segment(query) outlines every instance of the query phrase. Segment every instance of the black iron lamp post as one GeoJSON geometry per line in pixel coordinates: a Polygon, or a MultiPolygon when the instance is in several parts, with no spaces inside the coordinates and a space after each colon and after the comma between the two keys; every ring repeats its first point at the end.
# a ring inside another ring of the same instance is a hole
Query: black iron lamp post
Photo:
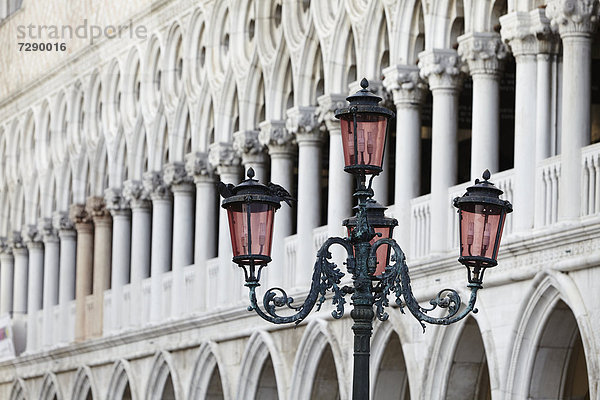
{"type": "Polygon", "coordinates": [[[419,304],[413,294],[404,253],[392,237],[392,232],[398,221],[384,216],[385,207],[373,201],[372,179],[381,172],[388,124],[394,113],[378,105],[381,98],[370,93],[367,80],[363,79],[360,91],[348,97],[349,107],[337,111],[335,116],[341,120],[345,165],[345,171],[355,175],[357,187],[354,196],[357,201],[355,216],[344,221],[349,236],[328,238],[318,252],[309,293],[303,304],[294,305],[291,297],[281,288],[270,288],[264,295],[261,308],[256,297],[256,289],[259,285],[261,271],[270,261],[274,214],[283,200],[289,204],[292,199],[284,188],[271,183],[265,186],[254,179],[254,171],[250,168],[246,180],[236,186],[219,183],[219,190],[224,199],[222,205],[228,212],[233,251],[233,261],[244,269],[246,285],[251,293],[249,311],[254,311],[265,320],[277,324],[302,322],[315,306],[319,309],[325,300],[328,291],[332,291],[332,302],[335,306],[332,316],[339,319],[344,315],[345,295],[351,294],[354,339],[353,399],[369,399],[369,364],[372,323],[375,316],[382,321],[389,319],[384,307],[390,306],[388,298],[392,293],[401,311],[406,307],[425,329],[425,323],[447,325],[462,319],[475,309],[477,291],[481,289],[485,269],[496,266],[499,246],[506,215],[512,211],[512,204],[498,197],[503,193],[489,181],[490,173],[486,170],[483,175],[483,181],[476,180],[463,196],[454,200],[460,219],[460,255],[459,260],[468,270],[468,287],[471,292],[468,304],[463,308],[459,294],[453,289],[443,289],[425,308],[419,304]],[[347,252],[346,269],[352,276],[352,286],[340,287],[344,273],[331,260],[329,248],[336,244],[342,246],[347,252]],[[427,314],[438,307],[448,310],[444,317],[434,317],[427,314]],[[283,306],[292,310],[294,314],[286,316],[276,313],[283,306]]]}

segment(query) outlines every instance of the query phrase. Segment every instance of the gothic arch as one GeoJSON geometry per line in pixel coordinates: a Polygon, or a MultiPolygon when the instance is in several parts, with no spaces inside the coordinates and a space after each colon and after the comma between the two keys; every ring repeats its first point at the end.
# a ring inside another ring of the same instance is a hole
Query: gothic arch
{"type": "Polygon", "coordinates": [[[128,385],[131,396],[131,400],[138,400],[138,391],[135,384],[134,375],[129,364],[126,360],[120,360],[114,363],[108,388],[107,400],[121,400],[128,385]]]}
{"type": "Polygon", "coordinates": [[[366,25],[360,53],[358,59],[358,76],[374,80],[380,80],[382,75],[382,70],[390,65],[390,43],[387,23],[383,7],[380,2],[373,2],[365,19],[370,22],[366,25]]]}
{"type": "Polygon", "coordinates": [[[12,386],[10,394],[9,400],[26,400],[27,398],[27,392],[25,388],[26,387],[24,381],[20,378],[16,378],[13,383],[12,386]]]}
{"type": "Polygon", "coordinates": [[[185,62],[183,56],[185,45],[184,41],[186,37],[186,32],[184,32],[180,21],[174,21],[168,30],[165,49],[164,66],[164,84],[161,88],[161,94],[165,108],[171,110],[176,108],[180,103],[180,98],[183,91],[184,73],[184,66],[185,62]]]}
{"type": "Polygon", "coordinates": [[[91,392],[92,399],[98,399],[98,392],[93,381],[91,369],[87,366],[83,366],[78,369],[76,374],[75,379],[71,393],[71,400],[87,400],[91,392]]]}
{"type": "Polygon", "coordinates": [[[344,378],[346,371],[344,356],[337,341],[329,330],[327,322],[320,319],[315,319],[309,323],[298,347],[292,370],[292,378],[289,398],[301,400],[310,398],[313,384],[321,356],[328,346],[330,347],[333,357],[337,374],[340,398],[345,399],[349,394],[345,385],[339,385],[340,382],[347,382],[344,378]]]}
{"type": "Polygon", "coordinates": [[[122,95],[121,104],[121,109],[120,113],[123,126],[127,133],[134,131],[137,124],[141,123],[141,111],[142,72],[142,68],[138,46],[133,46],[128,53],[124,67],[123,76],[121,80],[122,95]]]}
{"type": "Polygon", "coordinates": [[[103,102],[103,88],[101,76],[97,70],[94,70],[87,83],[87,87],[84,93],[84,97],[85,117],[83,121],[83,141],[86,146],[93,146],[100,140],[103,134],[103,122],[105,111],[105,105],[103,102]]]}
{"type": "Polygon", "coordinates": [[[108,65],[105,69],[104,78],[104,89],[102,95],[104,105],[103,109],[102,124],[103,128],[102,131],[107,142],[113,142],[115,137],[119,134],[122,129],[121,115],[122,89],[122,78],[119,60],[115,58],[108,65]]]}
{"type": "Polygon", "coordinates": [[[324,49],[331,55],[323,61],[325,61],[324,69],[326,93],[347,93],[349,84],[356,80],[357,56],[356,43],[352,26],[347,13],[339,13],[343,14],[336,24],[336,28],[331,39],[331,44],[329,49],[324,49]]]}
{"type": "Polygon", "coordinates": [[[219,373],[220,379],[222,383],[222,391],[224,399],[228,400],[231,398],[228,391],[229,386],[227,380],[227,375],[220,372],[225,370],[219,367],[222,363],[219,356],[216,343],[212,342],[204,342],[199,348],[198,356],[193,369],[188,398],[193,399],[200,399],[205,397],[209,388],[211,379],[215,371],[219,373]]]}
{"type": "Polygon", "coordinates": [[[142,64],[142,72],[141,93],[140,97],[141,101],[141,111],[145,121],[148,122],[152,121],[159,110],[162,103],[161,89],[163,64],[162,59],[162,44],[159,36],[155,33],[148,39],[142,64]]]}
{"type": "Polygon", "coordinates": [[[59,163],[63,160],[67,153],[67,135],[70,104],[65,90],[61,90],[54,98],[52,112],[53,117],[51,120],[52,124],[50,134],[50,161],[54,164],[59,163]]]}
{"type": "Polygon", "coordinates": [[[237,399],[242,400],[253,398],[257,391],[260,377],[266,361],[270,358],[272,363],[277,385],[278,399],[286,399],[285,389],[287,386],[287,373],[285,365],[281,359],[279,350],[274,342],[268,333],[263,331],[257,331],[252,334],[247,344],[241,364],[241,373],[238,382],[238,390],[237,399]]]}
{"type": "Polygon", "coordinates": [[[70,154],[76,154],[82,152],[83,140],[84,122],[86,118],[85,115],[86,112],[85,107],[85,97],[82,89],[83,83],[78,79],[73,85],[70,90],[69,100],[70,106],[70,114],[69,123],[67,127],[67,145],[70,154]]]}
{"type": "Polygon", "coordinates": [[[529,393],[538,345],[543,336],[546,326],[559,302],[563,302],[570,310],[574,318],[581,337],[587,366],[590,398],[596,398],[598,394],[594,375],[589,371],[598,371],[599,361],[594,355],[599,354],[593,340],[594,334],[588,318],[588,313],[580,292],[573,280],[568,275],[555,271],[542,271],[533,280],[531,288],[523,297],[525,300],[521,308],[520,316],[514,329],[515,333],[511,346],[512,350],[508,367],[508,375],[506,383],[506,393],[516,397],[528,397],[529,393]]]}
{"type": "Polygon", "coordinates": [[[168,145],[169,149],[170,162],[182,162],[186,153],[186,147],[187,141],[190,137],[190,113],[185,93],[179,99],[179,103],[177,107],[175,122],[174,127],[168,129],[169,135],[168,145]]]}
{"type": "Polygon", "coordinates": [[[38,395],[39,400],[61,400],[63,399],[59,385],[55,375],[52,373],[46,373],[43,380],[39,396],[38,395]]]}
{"type": "Polygon", "coordinates": [[[187,38],[186,42],[187,48],[187,60],[184,64],[184,86],[187,97],[194,101],[198,100],[203,101],[205,90],[201,90],[205,79],[205,72],[207,53],[207,25],[204,12],[201,8],[196,8],[193,13],[186,34],[187,38]]]}
{"type": "Polygon", "coordinates": [[[161,400],[165,386],[170,376],[173,387],[174,393],[176,399],[184,399],[178,375],[174,367],[171,355],[165,351],[161,351],[154,356],[150,373],[147,383],[146,400],[161,400]]]}

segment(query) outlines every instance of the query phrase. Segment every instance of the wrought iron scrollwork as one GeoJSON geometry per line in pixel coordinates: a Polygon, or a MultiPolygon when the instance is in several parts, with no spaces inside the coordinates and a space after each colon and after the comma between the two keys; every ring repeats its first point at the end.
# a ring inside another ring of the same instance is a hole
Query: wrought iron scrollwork
{"type": "Polygon", "coordinates": [[[477,310],[474,307],[478,290],[482,287],[480,283],[471,283],[467,286],[472,290],[468,305],[460,312],[462,303],[459,294],[453,289],[442,289],[429,303],[431,307],[422,307],[413,295],[405,255],[397,243],[393,239],[381,238],[371,247],[370,258],[375,260],[378,247],[386,244],[391,247],[393,254],[390,264],[386,268],[374,290],[374,294],[377,318],[383,321],[388,320],[388,315],[384,310],[389,304],[388,296],[393,293],[396,297],[396,303],[404,314],[403,308],[405,305],[425,330],[424,322],[441,325],[448,325],[464,318],[472,311],[476,314],[477,310]],[[426,314],[438,308],[447,309],[447,314],[442,317],[433,317],[426,314]]]}
{"type": "Polygon", "coordinates": [[[247,280],[246,286],[250,288],[250,300],[251,304],[248,308],[249,311],[255,310],[259,316],[270,322],[278,324],[292,323],[299,324],[311,311],[316,304],[318,311],[324,302],[328,291],[333,292],[332,303],[337,307],[332,312],[332,316],[337,319],[341,318],[344,314],[344,306],[346,302],[344,297],[347,292],[340,285],[344,274],[336,264],[330,261],[332,256],[329,248],[335,244],[341,245],[348,254],[347,263],[350,268],[354,263],[352,245],[347,239],[335,237],[327,240],[318,251],[317,258],[313,271],[311,287],[308,295],[303,304],[297,306],[293,305],[294,299],[286,293],[284,289],[278,287],[267,290],[263,298],[264,311],[259,307],[256,295],[256,288],[259,284],[257,279],[247,280]],[[293,315],[285,316],[277,314],[277,310],[285,307],[297,312],[293,315]]]}

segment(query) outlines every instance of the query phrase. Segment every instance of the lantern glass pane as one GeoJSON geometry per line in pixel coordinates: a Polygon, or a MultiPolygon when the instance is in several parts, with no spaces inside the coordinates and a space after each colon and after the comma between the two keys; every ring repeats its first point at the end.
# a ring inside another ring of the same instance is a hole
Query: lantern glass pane
{"type": "Polygon", "coordinates": [[[497,260],[497,254],[504,223],[504,210],[502,207],[495,205],[471,203],[461,205],[461,222],[460,226],[461,244],[461,256],[465,257],[472,256],[486,257],[493,260],[497,260]]]}
{"type": "Polygon", "coordinates": [[[357,113],[356,116],[357,125],[356,130],[357,134],[355,136],[353,114],[346,114],[341,119],[342,140],[343,146],[345,166],[366,166],[365,171],[369,172],[368,166],[382,167],[387,125],[387,118],[383,115],[364,113],[357,113]]]}
{"type": "MultiPolygon", "coordinates": [[[[377,266],[375,271],[374,276],[378,276],[382,274],[389,262],[390,252],[390,247],[387,245],[381,245],[377,250],[376,254],[377,260],[377,266]]],[[[374,227],[374,231],[377,233],[381,233],[381,237],[377,235],[369,242],[372,246],[376,241],[382,238],[392,238],[393,227],[384,226],[386,227],[374,227]]],[[[347,226],[348,236],[351,236],[354,226],[347,226]]]]}
{"type": "Polygon", "coordinates": [[[270,257],[272,244],[273,226],[274,208],[272,205],[263,203],[236,203],[227,208],[233,254],[234,257],[250,255],[261,255],[270,257]],[[248,213],[250,217],[248,220],[248,213]]]}

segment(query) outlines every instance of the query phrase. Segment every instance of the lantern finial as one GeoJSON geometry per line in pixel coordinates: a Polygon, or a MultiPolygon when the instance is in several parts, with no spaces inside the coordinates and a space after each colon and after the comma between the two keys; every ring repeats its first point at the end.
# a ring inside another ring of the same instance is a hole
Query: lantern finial
{"type": "Polygon", "coordinates": [[[252,167],[250,167],[247,172],[247,176],[249,179],[253,179],[255,175],[255,172],[252,167]]]}
{"type": "Polygon", "coordinates": [[[486,169],[483,173],[483,175],[482,176],[485,181],[488,181],[490,179],[491,175],[490,171],[488,170],[490,169],[486,169]]]}
{"type": "Polygon", "coordinates": [[[369,86],[369,82],[368,81],[366,78],[363,78],[360,83],[360,86],[364,89],[365,89],[369,86]]]}

